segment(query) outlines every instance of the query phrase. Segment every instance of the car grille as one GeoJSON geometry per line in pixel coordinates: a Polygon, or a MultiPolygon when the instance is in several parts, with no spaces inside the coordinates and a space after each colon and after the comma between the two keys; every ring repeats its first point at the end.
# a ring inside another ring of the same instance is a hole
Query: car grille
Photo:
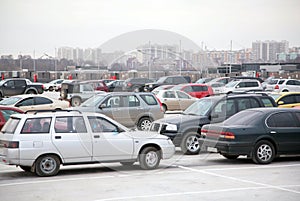
{"type": "Polygon", "coordinates": [[[154,125],[152,125],[150,130],[156,132],[160,133],[161,135],[165,130],[167,125],[166,124],[154,123],[152,124],[154,125]]]}

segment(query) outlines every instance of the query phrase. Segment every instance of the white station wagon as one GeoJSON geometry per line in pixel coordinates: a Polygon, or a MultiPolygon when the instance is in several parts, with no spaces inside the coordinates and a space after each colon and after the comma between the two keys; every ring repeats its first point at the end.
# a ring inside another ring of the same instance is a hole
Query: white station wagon
{"type": "Polygon", "coordinates": [[[0,162],[10,165],[20,166],[25,171],[35,172],[39,176],[52,176],[57,174],[61,165],[108,162],[119,162],[123,165],[130,165],[138,161],[142,169],[154,169],[158,167],[161,159],[167,159],[172,157],[175,152],[175,148],[171,140],[167,137],[149,131],[132,131],[106,116],[101,114],[91,113],[82,113],[78,111],[70,111],[42,112],[12,115],[3,128],[0,134],[0,162]]]}

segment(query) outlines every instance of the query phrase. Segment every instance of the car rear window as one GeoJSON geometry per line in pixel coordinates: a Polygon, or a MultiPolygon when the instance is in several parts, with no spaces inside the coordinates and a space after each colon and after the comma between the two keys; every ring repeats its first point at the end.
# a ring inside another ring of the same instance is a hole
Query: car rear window
{"type": "Polygon", "coordinates": [[[157,101],[154,96],[150,95],[141,95],[141,98],[149,105],[157,105],[158,104],[157,101]]]}
{"type": "Polygon", "coordinates": [[[3,134],[12,134],[14,133],[16,129],[18,124],[19,124],[20,120],[21,119],[15,118],[10,118],[3,127],[1,131],[2,131],[3,134]]]}

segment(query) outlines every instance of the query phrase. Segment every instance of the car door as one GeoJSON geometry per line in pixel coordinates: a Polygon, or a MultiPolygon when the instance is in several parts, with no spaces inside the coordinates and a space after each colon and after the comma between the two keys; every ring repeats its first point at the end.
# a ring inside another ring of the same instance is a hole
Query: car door
{"type": "MultiPolygon", "coordinates": [[[[5,96],[9,96],[14,95],[16,94],[16,90],[14,80],[10,80],[6,81],[3,85],[3,91],[5,96]]],[[[25,85],[24,86],[25,88],[25,85]]]]}
{"type": "Polygon", "coordinates": [[[276,112],[272,114],[266,119],[266,130],[269,135],[271,135],[271,137],[275,139],[275,143],[277,144],[279,153],[300,153],[300,114],[299,112],[294,115],[292,112],[276,112]]]}
{"type": "Polygon", "coordinates": [[[52,134],[52,142],[55,146],[63,158],[66,163],[89,162],[92,158],[93,145],[91,136],[88,132],[86,126],[83,116],[65,116],[61,117],[55,117],[54,130],[52,134]]]}
{"type": "Polygon", "coordinates": [[[127,125],[130,127],[135,126],[135,125],[140,118],[140,116],[146,113],[146,106],[134,95],[129,95],[127,96],[121,96],[121,102],[122,104],[120,108],[120,114],[122,114],[122,122],[127,122],[123,125],[127,125]]]}
{"type": "Polygon", "coordinates": [[[283,108],[291,108],[297,105],[299,105],[299,102],[296,101],[299,101],[299,98],[295,97],[297,96],[293,94],[289,94],[285,96],[284,96],[278,100],[278,107],[283,108]],[[297,98],[298,100],[295,99],[297,98]]]}
{"type": "Polygon", "coordinates": [[[134,150],[134,142],[133,138],[129,136],[123,131],[118,128],[115,124],[104,118],[96,116],[88,116],[89,124],[91,129],[93,142],[93,154],[92,161],[108,161],[121,160],[132,159],[134,150]]]}
{"type": "Polygon", "coordinates": [[[180,109],[179,99],[178,98],[175,93],[175,91],[169,90],[170,91],[165,91],[162,96],[163,100],[161,101],[167,105],[167,109],[170,110],[176,110],[180,109]]]}
{"type": "Polygon", "coordinates": [[[191,97],[184,93],[180,91],[176,91],[177,98],[178,96],[180,110],[184,110],[188,107],[193,103],[195,102],[195,99],[192,99],[191,97]]]}

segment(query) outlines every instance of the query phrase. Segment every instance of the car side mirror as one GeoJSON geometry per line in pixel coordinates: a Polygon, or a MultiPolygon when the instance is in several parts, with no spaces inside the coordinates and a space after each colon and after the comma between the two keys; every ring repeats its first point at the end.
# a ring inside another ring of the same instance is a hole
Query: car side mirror
{"type": "Polygon", "coordinates": [[[217,114],[213,114],[209,115],[209,120],[216,119],[214,118],[219,118],[219,115],[217,114]]]}
{"type": "Polygon", "coordinates": [[[284,101],[280,101],[276,104],[280,105],[284,105],[284,101]]]}
{"type": "Polygon", "coordinates": [[[5,83],[3,85],[4,87],[8,87],[6,86],[9,84],[5,83]]]}
{"type": "Polygon", "coordinates": [[[103,110],[101,109],[106,108],[106,104],[102,104],[99,106],[99,109],[103,110]]]}

